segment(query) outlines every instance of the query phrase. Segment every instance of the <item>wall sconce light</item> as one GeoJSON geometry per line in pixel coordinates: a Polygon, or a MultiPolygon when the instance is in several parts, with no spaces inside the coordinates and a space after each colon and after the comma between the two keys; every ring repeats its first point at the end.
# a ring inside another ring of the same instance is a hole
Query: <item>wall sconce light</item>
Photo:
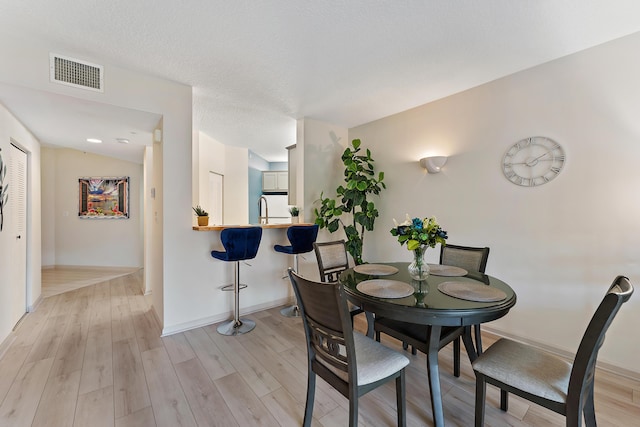
{"type": "Polygon", "coordinates": [[[432,157],[427,157],[420,159],[420,164],[423,168],[427,169],[428,173],[434,174],[440,172],[442,167],[446,164],[448,158],[445,156],[434,156],[432,157]]]}

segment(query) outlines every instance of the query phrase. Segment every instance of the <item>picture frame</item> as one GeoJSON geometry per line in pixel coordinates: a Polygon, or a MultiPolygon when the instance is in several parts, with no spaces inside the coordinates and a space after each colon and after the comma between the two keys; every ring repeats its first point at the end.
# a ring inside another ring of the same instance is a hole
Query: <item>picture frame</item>
{"type": "Polygon", "coordinates": [[[130,214],[129,210],[130,206],[129,199],[129,176],[122,176],[120,177],[81,177],[78,181],[78,217],[81,219],[116,220],[129,219],[130,214]]]}

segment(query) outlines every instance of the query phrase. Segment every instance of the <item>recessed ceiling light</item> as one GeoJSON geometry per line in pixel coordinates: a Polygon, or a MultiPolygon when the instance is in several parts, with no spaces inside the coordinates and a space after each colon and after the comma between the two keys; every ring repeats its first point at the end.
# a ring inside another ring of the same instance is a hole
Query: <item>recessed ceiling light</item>
{"type": "Polygon", "coordinates": [[[94,138],[87,138],[86,141],[90,143],[94,143],[99,144],[97,143],[102,143],[102,140],[94,138]]]}
{"type": "Polygon", "coordinates": [[[116,140],[118,143],[127,144],[129,143],[129,139],[123,138],[117,138],[116,140]]]}

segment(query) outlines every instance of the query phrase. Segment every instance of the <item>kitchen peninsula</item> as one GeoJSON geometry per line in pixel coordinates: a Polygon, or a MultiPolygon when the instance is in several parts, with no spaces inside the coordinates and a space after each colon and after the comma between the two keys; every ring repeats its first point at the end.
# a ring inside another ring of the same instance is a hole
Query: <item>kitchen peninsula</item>
{"type": "Polygon", "coordinates": [[[193,230],[200,231],[220,231],[227,228],[247,227],[258,226],[264,229],[286,229],[292,226],[305,225],[314,225],[311,223],[295,223],[297,224],[289,223],[285,223],[283,224],[260,224],[252,225],[254,224],[242,225],[224,225],[202,226],[193,226],[193,230]]]}
{"type": "MultiPolygon", "coordinates": [[[[163,333],[169,334],[204,325],[221,322],[231,318],[234,306],[233,292],[221,292],[220,287],[234,282],[233,268],[232,264],[215,259],[211,255],[211,250],[224,250],[220,238],[222,230],[232,228],[258,226],[263,229],[261,241],[257,255],[242,266],[240,274],[241,283],[249,285],[246,289],[241,290],[239,300],[241,317],[266,309],[293,304],[295,298],[287,274],[287,269],[293,265],[293,256],[284,256],[273,249],[275,245],[290,245],[286,232],[291,226],[302,225],[313,225],[308,223],[290,224],[260,224],[192,226],[192,230],[197,232],[199,244],[192,249],[195,258],[202,260],[202,276],[208,278],[202,282],[185,284],[183,292],[197,309],[199,314],[197,318],[183,323],[178,323],[176,327],[163,333]]],[[[310,253],[300,258],[299,267],[304,276],[314,279],[319,279],[317,263],[314,254],[310,253]]]]}

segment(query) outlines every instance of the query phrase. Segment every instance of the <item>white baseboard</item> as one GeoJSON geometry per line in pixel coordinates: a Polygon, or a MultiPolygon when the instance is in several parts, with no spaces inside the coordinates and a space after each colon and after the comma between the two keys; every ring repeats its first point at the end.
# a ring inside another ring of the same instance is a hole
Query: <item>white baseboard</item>
{"type": "MultiPolygon", "coordinates": [[[[162,337],[209,325],[217,323],[229,319],[233,317],[233,311],[228,311],[230,312],[222,313],[217,315],[199,319],[192,321],[163,328],[162,333],[162,337]]],[[[243,316],[253,313],[269,309],[287,304],[291,302],[291,298],[288,297],[253,306],[243,308],[241,312],[243,316]]]]}
{"type": "Polygon", "coordinates": [[[40,295],[33,304],[27,307],[27,312],[30,313],[34,312],[40,304],[42,301],[42,295],[40,295]]]}

